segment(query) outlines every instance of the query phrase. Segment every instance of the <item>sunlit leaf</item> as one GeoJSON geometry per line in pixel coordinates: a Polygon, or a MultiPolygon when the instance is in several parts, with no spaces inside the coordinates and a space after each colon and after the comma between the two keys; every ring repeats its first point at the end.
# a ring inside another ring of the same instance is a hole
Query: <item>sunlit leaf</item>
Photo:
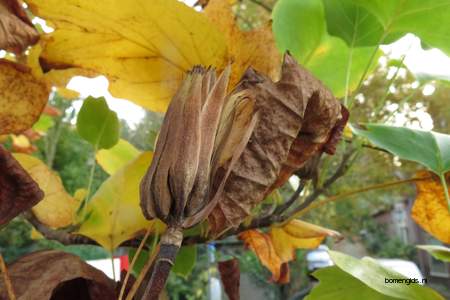
{"type": "Polygon", "coordinates": [[[48,100],[49,90],[45,82],[33,76],[27,67],[0,58],[0,134],[11,133],[19,133],[31,127],[38,119],[48,100]]]}
{"type": "Polygon", "coordinates": [[[450,45],[448,35],[450,28],[450,24],[448,21],[450,18],[450,0],[424,0],[420,1],[412,0],[392,0],[388,1],[382,0],[375,0],[371,1],[361,0],[352,0],[357,4],[363,7],[377,17],[379,21],[383,26],[385,31],[384,35],[388,36],[400,36],[407,33],[412,33],[420,37],[427,44],[441,49],[448,54],[450,53],[450,45]]]}
{"type": "Polygon", "coordinates": [[[383,25],[379,22],[377,17],[363,7],[357,4],[352,0],[323,0],[327,22],[328,32],[332,35],[342,38],[350,47],[373,46],[379,44],[384,33],[383,25]]]}
{"type": "Polygon", "coordinates": [[[336,238],[341,236],[338,232],[315,225],[299,220],[293,220],[282,227],[272,226],[269,233],[276,252],[283,262],[287,262],[295,259],[295,249],[313,249],[318,247],[327,236],[335,237],[336,238]]]}
{"type": "Polygon", "coordinates": [[[282,261],[276,252],[271,239],[270,236],[258,230],[249,230],[243,232],[239,235],[239,239],[243,240],[245,244],[248,248],[254,252],[260,261],[265,267],[271,271],[274,281],[278,281],[281,277],[281,269],[282,261]]]}
{"type": "MultiPolygon", "coordinates": [[[[411,211],[412,218],[426,231],[438,239],[445,243],[450,243],[450,212],[448,209],[443,187],[440,180],[437,178],[432,178],[425,180],[420,180],[416,182],[417,192],[417,196],[411,211]]],[[[425,171],[421,171],[417,175],[421,177],[425,177],[431,175],[431,174],[425,171]]],[[[450,183],[450,172],[447,175],[447,182],[450,183]]]]}
{"type": "Polygon", "coordinates": [[[140,151],[137,149],[127,141],[122,139],[119,139],[118,143],[110,149],[102,149],[96,153],[96,159],[98,163],[109,175],[113,175],[117,171],[134,159],[140,154],[140,151]]]}
{"type": "Polygon", "coordinates": [[[421,249],[426,251],[435,258],[444,262],[450,262],[450,248],[444,246],[434,245],[418,245],[417,248],[421,249]]]}
{"type": "Polygon", "coordinates": [[[407,280],[408,278],[393,270],[383,266],[370,257],[366,257],[360,260],[339,252],[329,251],[332,260],[341,270],[347,273],[363,283],[370,288],[384,295],[395,298],[409,300],[444,300],[443,297],[429,287],[423,286],[417,283],[403,284],[387,284],[384,279],[403,279],[407,280]]]}
{"type": "Polygon", "coordinates": [[[312,275],[319,280],[319,284],[315,286],[305,300],[325,300],[346,299],[350,300],[353,299],[376,300],[398,300],[399,298],[387,296],[387,295],[380,293],[366,285],[361,281],[336,266],[324,268],[315,271],[312,275]]]}
{"type": "Polygon", "coordinates": [[[122,2],[75,0],[60,1],[54,0],[29,0],[28,2],[33,12],[47,21],[56,28],[44,50],[42,58],[50,68],[63,65],[68,68],[59,72],[54,70],[59,76],[68,78],[85,70],[105,75],[110,81],[110,92],[116,97],[129,99],[148,109],[156,111],[164,111],[183,76],[185,72],[197,64],[221,67],[226,63],[226,42],[219,30],[201,13],[176,0],[132,1],[122,2]]]}
{"type": "Polygon", "coordinates": [[[80,136],[93,145],[95,149],[108,149],[114,146],[119,141],[119,121],[117,115],[114,111],[110,110],[104,97],[98,98],[89,97],[85,99],[77,117],[77,130],[80,136]]]}
{"type": "Polygon", "coordinates": [[[228,53],[227,60],[233,62],[232,67],[232,74],[230,80],[230,85],[234,86],[239,80],[249,66],[273,79],[277,80],[281,62],[281,58],[280,53],[276,47],[270,24],[266,24],[257,29],[249,31],[241,31],[236,23],[234,14],[233,14],[230,1],[216,0],[211,0],[205,10],[207,16],[223,33],[227,43],[228,49],[228,53]]]}
{"type": "MultiPolygon", "coordinates": [[[[373,46],[350,49],[343,40],[329,35],[326,31],[326,24],[323,4],[321,0],[309,0],[305,1],[289,0],[281,0],[277,2],[273,11],[273,30],[278,48],[282,51],[289,50],[297,60],[328,86],[333,92],[336,97],[341,97],[345,95],[346,87],[347,75],[349,75],[348,86],[348,91],[354,90],[357,86],[370,60],[376,49],[373,46]]],[[[369,70],[373,70],[376,65],[376,59],[373,60],[369,70]]]]}
{"type": "Polygon", "coordinates": [[[34,214],[40,222],[52,228],[64,227],[74,223],[76,210],[80,204],[75,199],[66,192],[59,176],[51,170],[40,160],[34,157],[24,154],[14,154],[14,156],[24,168],[38,184],[44,193],[45,195],[43,200],[38,204],[32,208],[34,214]]]}
{"type": "Polygon", "coordinates": [[[87,215],[90,217],[80,226],[79,233],[89,237],[96,241],[106,249],[112,251],[124,241],[132,238],[148,228],[153,221],[149,221],[144,218],[139,203],[139,184],[147,169],[150,164],[153,154],[150,152],[145,152],[116,172],[103,183],[87,205],[87,215]]]}

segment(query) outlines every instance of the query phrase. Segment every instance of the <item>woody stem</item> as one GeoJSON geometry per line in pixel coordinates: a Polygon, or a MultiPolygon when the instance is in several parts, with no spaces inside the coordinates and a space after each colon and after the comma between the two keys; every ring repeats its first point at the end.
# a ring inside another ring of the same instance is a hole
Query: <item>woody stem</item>
{"type": "Polygon", "coordinates": [[[142,298],[144,300],[157,300],[161,292],[164,288],[169,274],[181,245],[183,238],[183,234],[181,228],[173,227],[169,227],[163,235],[162,235],[160,243],[160,248],[151,271],[150,279],[147,285],[142,298]]]}

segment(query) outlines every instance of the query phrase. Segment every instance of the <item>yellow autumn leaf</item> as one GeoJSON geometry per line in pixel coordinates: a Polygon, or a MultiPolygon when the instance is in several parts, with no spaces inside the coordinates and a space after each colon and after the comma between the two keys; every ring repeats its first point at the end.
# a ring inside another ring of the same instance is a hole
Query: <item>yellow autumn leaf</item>
{"type": "Polygon", "coordinates": [[[67,68],[61,72],[53,69],[54,74],[63,73],[58,77],[67,79],[83,70],[105,75],[110,80],[110,92],[116,97],[129,99],[146,108],[157,111],[164,111],[170,99],[187,70],[197,64],[222,67],[226,51],[225,41],[219,30],[209,22],[204,15],[176,0],[163,0],[145,1],[131,0],[127,1],[87,0],[31,0],[27,2],[34,14],[46,20],[56,30],[52,33],[41,56],[47,67],[63,66],[67,68]]]}
{"type": "MultiPolygon", "coordinates": [[[[235,24],[228,1],[211,1],[205,13],[196,11],[177,0],[130,1],[48,0],[28,0],[30,7],[34,14],[45,19],[55,30],[42,43],[44,49],[39,59],[46,70],[45,79],[58,86],[64,86],[71,77],[77,75],[89,76],[104,75],[110,80],[110,92],[116,97],[129,99],[137,104],[154,111],[165,111],[171,98],[179,85],[185,73],[197,64],[216,67],[222,69],[233,61],[232,84],[236,83],[243,73],[250,65],[263,73],[276,78],[281,60],[273,39],[270,24],[250,32],[242,32],[235,24]]],[[[34,59],[34,69],[41,68],[34,59]]]]}
{"type": "Polygon", "coordinates": [[[276,252],[270,236],[269,235],[258,230],[248,230],[239,234],[239,238],[244,242],[247,247],[255,253],[260,261],[265,267],[271,271],[274,281],[278,281],[281,276],[281,268],[282,262],[280,258],[276,252]]]}
{"type": "MultiPolygon", "coordinates": [[[[448,209],[443,187],[438,178],[433,177],[426,180],[420,180],[416,182],[417,194],[416,199],[412,208],[411,215],[415,222],[421,226],[426,231],[439,240],[447,244],[450,244],[450,213],[448,209]]],[[[417,177],[428,177],[432,174],[424,170],[417,173],[417,177]]],[[[446,173],[446,179],[450,187],[450,173],[446,173]]]]}
{"type": "MultiPolygon", "coordinates": [[[[116,172],[103,183],[88,204],[87,209],[88,219],[82,223],[78,233],[89,237],[96,241],[103,247],[108,250],[112,251],[123,242],[132,238],[149,227],[152,222],[160,222],[146,220],[143,215],[139,203],[139,184],[151,162],[153,154],[152,152],[144,152],[136,158],[116,172]]],[[[162,225],[155,228],[159,232],[163,231],[162,225]]]]}
{"type": "Polygon", "coordinates": [[[32,211],[38,220],[42,223],[50,227],[55,228],[65,227],[74,223],[75,212],[79,205],[77,201],[66,192],[62,184],[60,177],[46,166],[43,162],[36,158],[25,154],[14,154],[14,156],[22,166],[38,184],[41,189],[45,194],[44,199],[32,208],[32,211]]]}
{"type": "Polygon", "coordinates": [[[30,69],[27,67],[4,59],[0,59],[0,134],[11,133],[19,133],[31,127],[38,119],[47,102],[50,89],[47,86],[45,82],[32,75],[30,69]]]}
{"type": "Polygon", "coordinates": [[[272,32],[272,25],[268,23],[261,27],[250,31],[242,31],[238,26],[231,8],[232,4],[230,1],[216,0],[210,0],[204,12],[210,20],[219,28],[224,35],[228,46],[227,59],[229,62],[233,62],[232,67],[232,74],[230,80],[230,86],[234,86],[239,80],[249,66],[268,76],[274,81],[278,80],[281,63],[281,56],[275,44],[272,32]]]}
{"type": "Polygon", "coordinates": [[[99,150],[96,154],[96,159],[98,163],[103,169],[106,172],[110,175],[112,175],[117,171],[134,159],[140,154],[140,151],[137,149],[127,141],[122,139],[119,139],[118,143],[110,149],[103,149],[99,150]]]}
{"type": "Polygon", "coordinates": [[[18,147],[23,148],[27,148],[31,146],[31,144],[29,140],[26,136],[22,135],[11,135],[12,140],[13,144],[17,146],[18,147]]]}
{"type": "Polygon", "coordinates": [[[337,238],[341,236],[338,232],[315,225],[299,220],[293,220],[288,223],[280,227],[272,226],[269,234],[276,252],[280,258],[282,262],[287,262],[293,260],[295,257],[295,249],[312,249],[316,248],[321,244],[325,237],[329,236],[337,238]]]}

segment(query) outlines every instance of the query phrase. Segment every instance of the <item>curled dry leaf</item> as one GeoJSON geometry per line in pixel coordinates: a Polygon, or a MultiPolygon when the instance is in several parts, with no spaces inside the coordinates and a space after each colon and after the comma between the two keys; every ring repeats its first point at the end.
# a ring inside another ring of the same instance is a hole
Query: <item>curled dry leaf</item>
{"type": "Polygon", "coordinates": [[[280,227],[272,226],[269,233],[276,252],[279,256],[282,262],[287,262],[293,260],[295,257],[295,249],[313,249],[318,247],[327,236],[332,237],[337,239],[341,237],[338,232],[315,225],[299,220],[293,220],[288,223],[280,227]]]}
{"type": "Polygon", "coordinates": [[[246,246],[256,254],[262,265],[263,265],[272,272],[272,280],[276,282],[280,281],[281,275],[281,270],[282,262],[280,258],[276,252],[271,239],[269,235],[258,230],[250,230],[242,232],[238,237],[244,242],[246,246]]]}
{"type": "MultiPolygon", "coordinates": [[[[324,151],[332,153],[335,145],[339,139],[348,116],[345,110],[326,87],[307,71],[297,64],[293,58],[287,54],[284,59],[280,80],[275,83],[265,76],[251,69],[246,72],[236,91],[245,90],[255,100],[254,111],[260,112],[261,118],[255,127],[249,142],[225,185],[224,193],[209,218],[209,222],[213,233],[219,234],[231,226],[238,226],[250,213],[251,209],[264,199],[273,189],[283,184],[292,173],[305,166],[306,162],[324,151]]],[[[224,169],[230,168],[225,165],[224,169]]]]}
{"type": "Polygon", "coordinates": [[[39,38],[39,34],[29,19],[18,0],[0,0],[0,49],[20,53],[25,50],[29,46],[35,44],[39,38]]]}
{"type": "Polygon", "coordinates": [[[240,275],[239,262],[236,258],[225,261],[218,262],[218,268],[223,286],[225,291],[227,295],[230,300],[240,300],[239,286],[240,288],[240,275]]]}
{"type": "Polygon", "coordinates": [[[4,147],[0,145],[0,226],[7,223],[22,212],[29,209],[39,202],[44,197],[44,193],[41,190],[38,185],[9,152],[4,147]]]}
{"type": "MultiPolygon", "coordinates": [[[[55,250],[46,250],[32,253],[22,257],[20,259],[8,266],[9,274],[17,299],[62,300],[88,300],[93,299],[112,300],[116,299],[114,291],[114,282],[108,278],[105,274],[84,262],[78,257],[74,255],[55,250]]],[[[0,280],[0,299],[8,299],[3,282],[0,280]]]]}
{"type": "Polygon", "coordinates": [[[33,76],[29,68],[0,58],[0,134],[11,133],[19,133],[31,127],[37,121],[47,102],[50,90],[45,82],[33,76]]]}
{"type": "Polygon", "coordinates": [[[45,194],[44,199],[37,205],[32,208],[32,211],[39,221],[49,227],[54,228],[64,227],[74,223],[75,212],[79,204],[74,198],[67,193],[59,176],[46,166],[45,163],[36,158],[29,155],[17,153],[14,156],[20,164],[38,184],[45,194]]]}
{"type": "MultiPolygon", "coordinates": [[[[448,209],[443,187],[438,177],[431,173],[426,171],[419,171],[416,177],[427,177],[432,175],[431,179],[416,181],[417,194],[416,199],[412,208],[411,215],[415,222],[421,226],[426,231],[439,240],[447,244],[450,244],[450,213],[448,209]]],[[[446,173],[446,179],[449,184],[450,182],[450,173],[446,173]]]]}
{"type": "Polygon", "coordinates": [[[325,237],[329,236],[335,238],[341,238],[338,232],[298,220],[293,220],[282,226],[272,226],[268,234],[257,230],[249,230],[240,234],[239,237],[257,256],[263,265],[271,271],[273,276],[272,279],[278,283],[285,283],[289,282],[289,269],[288,262],[295,259],[295,249],[313,249],[318,247],[325,237]]]}

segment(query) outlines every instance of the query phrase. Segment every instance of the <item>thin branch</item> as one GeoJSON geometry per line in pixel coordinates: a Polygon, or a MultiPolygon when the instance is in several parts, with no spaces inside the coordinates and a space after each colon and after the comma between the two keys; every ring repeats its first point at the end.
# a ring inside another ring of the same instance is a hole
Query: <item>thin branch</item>
{"type": "Polygon", "coordinates": [[[256,0],[248,0],[251,2],[261,7],[267,11],[267,12],[271,13],[272,11],[272,7],[271,7],[263,2],[264,1],[256,0]]]}
{"type": "Polygon", "coordinates": [[[306,180],[301,180],[301,181],[298,187],[292,196],[285,202],[281,205],[277,207],[273,213],[274,214],[279,215],[277,214],[282,214],[292,206],[298,199],[306,184],[306,180]]]}
{"type": "Polygon", "coordinates": [[[315,203],[294,215],[296,217],[302,216],[311,210],[325,205],[329,203],[348,198],[358,194],[363,193],[374,190],[390,188],[391,187],[413,182],[425,180],[432,178],[431,176],[427,176],[423,177],[416,177],[403,180],[399,180],[385,183],[377,184],[369,186],[359,189],[347,192],[337,195],[329,197],[322,201],[317,203],[315,203]]]}
{"type": "Polygon", "coordinates": [[[64,245],[79,244],[88,244],[99,245],[96,242],[84,236],[70,233],[70,231],[73,231],[73,228],[64,230],[62,229],[53,229],[40,222],[31,211],[28,211],[23,213],[23,214],[27,221],[33,225],[45,238],[51,240],[55,240],[59,242],[64,245]]]}
{"type": "Polygon", "coordinates": [[[2,255],[0,254],[0,269],[3,276],[3,279],[9,300],[16,300],[16,297],[14,291],[8,272],[7,268],[2,255]]]}

